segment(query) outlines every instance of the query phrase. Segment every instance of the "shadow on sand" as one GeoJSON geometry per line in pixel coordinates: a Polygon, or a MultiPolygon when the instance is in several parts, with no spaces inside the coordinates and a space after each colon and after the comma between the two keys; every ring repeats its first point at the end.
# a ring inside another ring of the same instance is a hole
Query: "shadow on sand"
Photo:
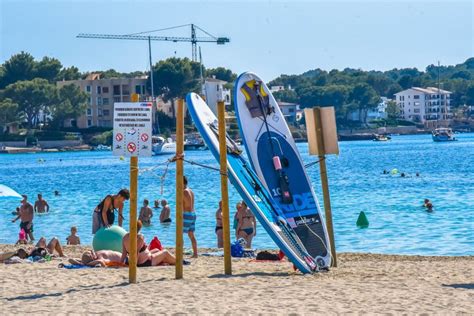
{"type": "Polygon", "coordinates": [[[230,275],[220,274],[215,274],[208,277],[209,278],[243,278],[255,276],[262,276],[269,277],[267,276],[274,277],[280,277],[289,276],[292,274],[285,272],[276,272],[272,273],[264,272],[251,272],[247,273],[243,273],[230,275]]]}
{"type": "MultiPolygon", "coordinates": [[[[57,297],[68,294],[77,292],[88,291],[94,291],[99,290],[110,289],[127,286],[130,283],[126,282],[121,283],[107,286],[100,286],[99,284],[95,284],[86,286],[81,285],[76,288],[72,288],[61,292],[38,294],[25,295],[7,298],[5,298],[6,301],[27,300],[33,300],[45,298],[50,297],[57,297]]],[[[160,279],[153,279],[141,281],[138,283],[143,283],[166,280],[162,278],[160,279]]]]}
{"type": "Polygon", "coordinates": [[[474,283],[469,283],[464,284],[442,284],[443,287],[451,287],[457,289],[469,289],[474,290],[474,283]]]}

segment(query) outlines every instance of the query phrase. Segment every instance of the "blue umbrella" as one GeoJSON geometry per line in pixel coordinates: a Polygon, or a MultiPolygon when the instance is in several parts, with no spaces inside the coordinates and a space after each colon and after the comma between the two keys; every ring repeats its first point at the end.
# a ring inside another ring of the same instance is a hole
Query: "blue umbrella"
{"type": "Polygon", "coordinates": [[[0,184],[0,199],[19,198],[21,199],[22,197],[19,193],[7,186],[0,184]]]}

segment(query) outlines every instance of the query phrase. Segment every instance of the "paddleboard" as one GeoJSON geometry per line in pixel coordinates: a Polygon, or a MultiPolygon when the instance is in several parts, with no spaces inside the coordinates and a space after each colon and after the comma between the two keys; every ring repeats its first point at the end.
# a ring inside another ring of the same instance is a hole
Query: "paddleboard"
{"type": "MultiPolygon", "coordinates": [[[[275,243],[285,254],[294,265],[303,273],[311,273],[315,271],[319,268],[316,261],[314,261],[302,244],[298,237],[286,224],[284,220],[272,204],[272,198],[250,166],[243,156],[240,148],[227,136],[226,140],[228,153],[227,160],[228,175],[230,180],[252,212],[275,243]]],[[[218,125],[216,116],[202,98],[197,94],[193,93],[189,93],[186,98],[187,106],[194,123],[216,160],[219,161],[219,148],[218,125]]]]}
{"type": "Polygon", "coordinates": [[[330,266],[331,254],[328,236],[318,201],[291,133],[283,115],[273,95],[262,79],[255,74],[247,71],[239,76],[234,87],[234,101],[237,119],[244,144],[252,167],[265,187],[269,191],[277,206],[282,212],[288,224],[296,233],[311,256],[316,260],[323,260],[325,266],[330,266]]]}

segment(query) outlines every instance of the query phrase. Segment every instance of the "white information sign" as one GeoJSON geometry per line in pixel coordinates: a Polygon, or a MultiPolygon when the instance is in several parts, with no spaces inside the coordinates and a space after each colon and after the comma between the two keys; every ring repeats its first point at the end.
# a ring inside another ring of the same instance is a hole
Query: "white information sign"
{"type": "Polygon", "coordinates": [[[117,156],[123,156],[127,157],[136,156],[152,156],[152,103],[150,102],[125,102],[123,103],[114,103],[114,110],[113,143],[113,154],[117,156]]]}

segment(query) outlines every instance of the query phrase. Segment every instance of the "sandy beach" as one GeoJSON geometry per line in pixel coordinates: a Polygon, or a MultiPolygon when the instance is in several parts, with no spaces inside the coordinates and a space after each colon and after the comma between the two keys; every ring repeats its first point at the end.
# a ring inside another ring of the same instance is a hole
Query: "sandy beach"
{"type": "MultiPolygon", "coordinates": [[[[128,268],[102,268],[71,270],[57,267],[67,259],[55,259],[47,263],[0,264],[2,284],[0,298],[2,309],[10,314],[34,313],[39,314],[95,314],[99,313],[124,314],[236,314],[294,314],[337,313],[418,313],[441,314],[472,313],[474,309],[474,257],[435,257],[342,253],[339,257],[339,267],[328,272],[305,276],[293,270],[290,262],[252,262],[248,259],[233,259],[233,276],[223,276],[223,259],[203,256],[191,260],[192,264],[184,267],[184,280],[174,280],[174,266],[138,268],[138,284],[128,285],[128,268]]],[[[86,247],[70,246],[65,248],[65,253],[70,257],[78,257],[86,247]]],[[[18,247],[10,245],[0,245],[0,252],[12,251],[18,247]]]]}

